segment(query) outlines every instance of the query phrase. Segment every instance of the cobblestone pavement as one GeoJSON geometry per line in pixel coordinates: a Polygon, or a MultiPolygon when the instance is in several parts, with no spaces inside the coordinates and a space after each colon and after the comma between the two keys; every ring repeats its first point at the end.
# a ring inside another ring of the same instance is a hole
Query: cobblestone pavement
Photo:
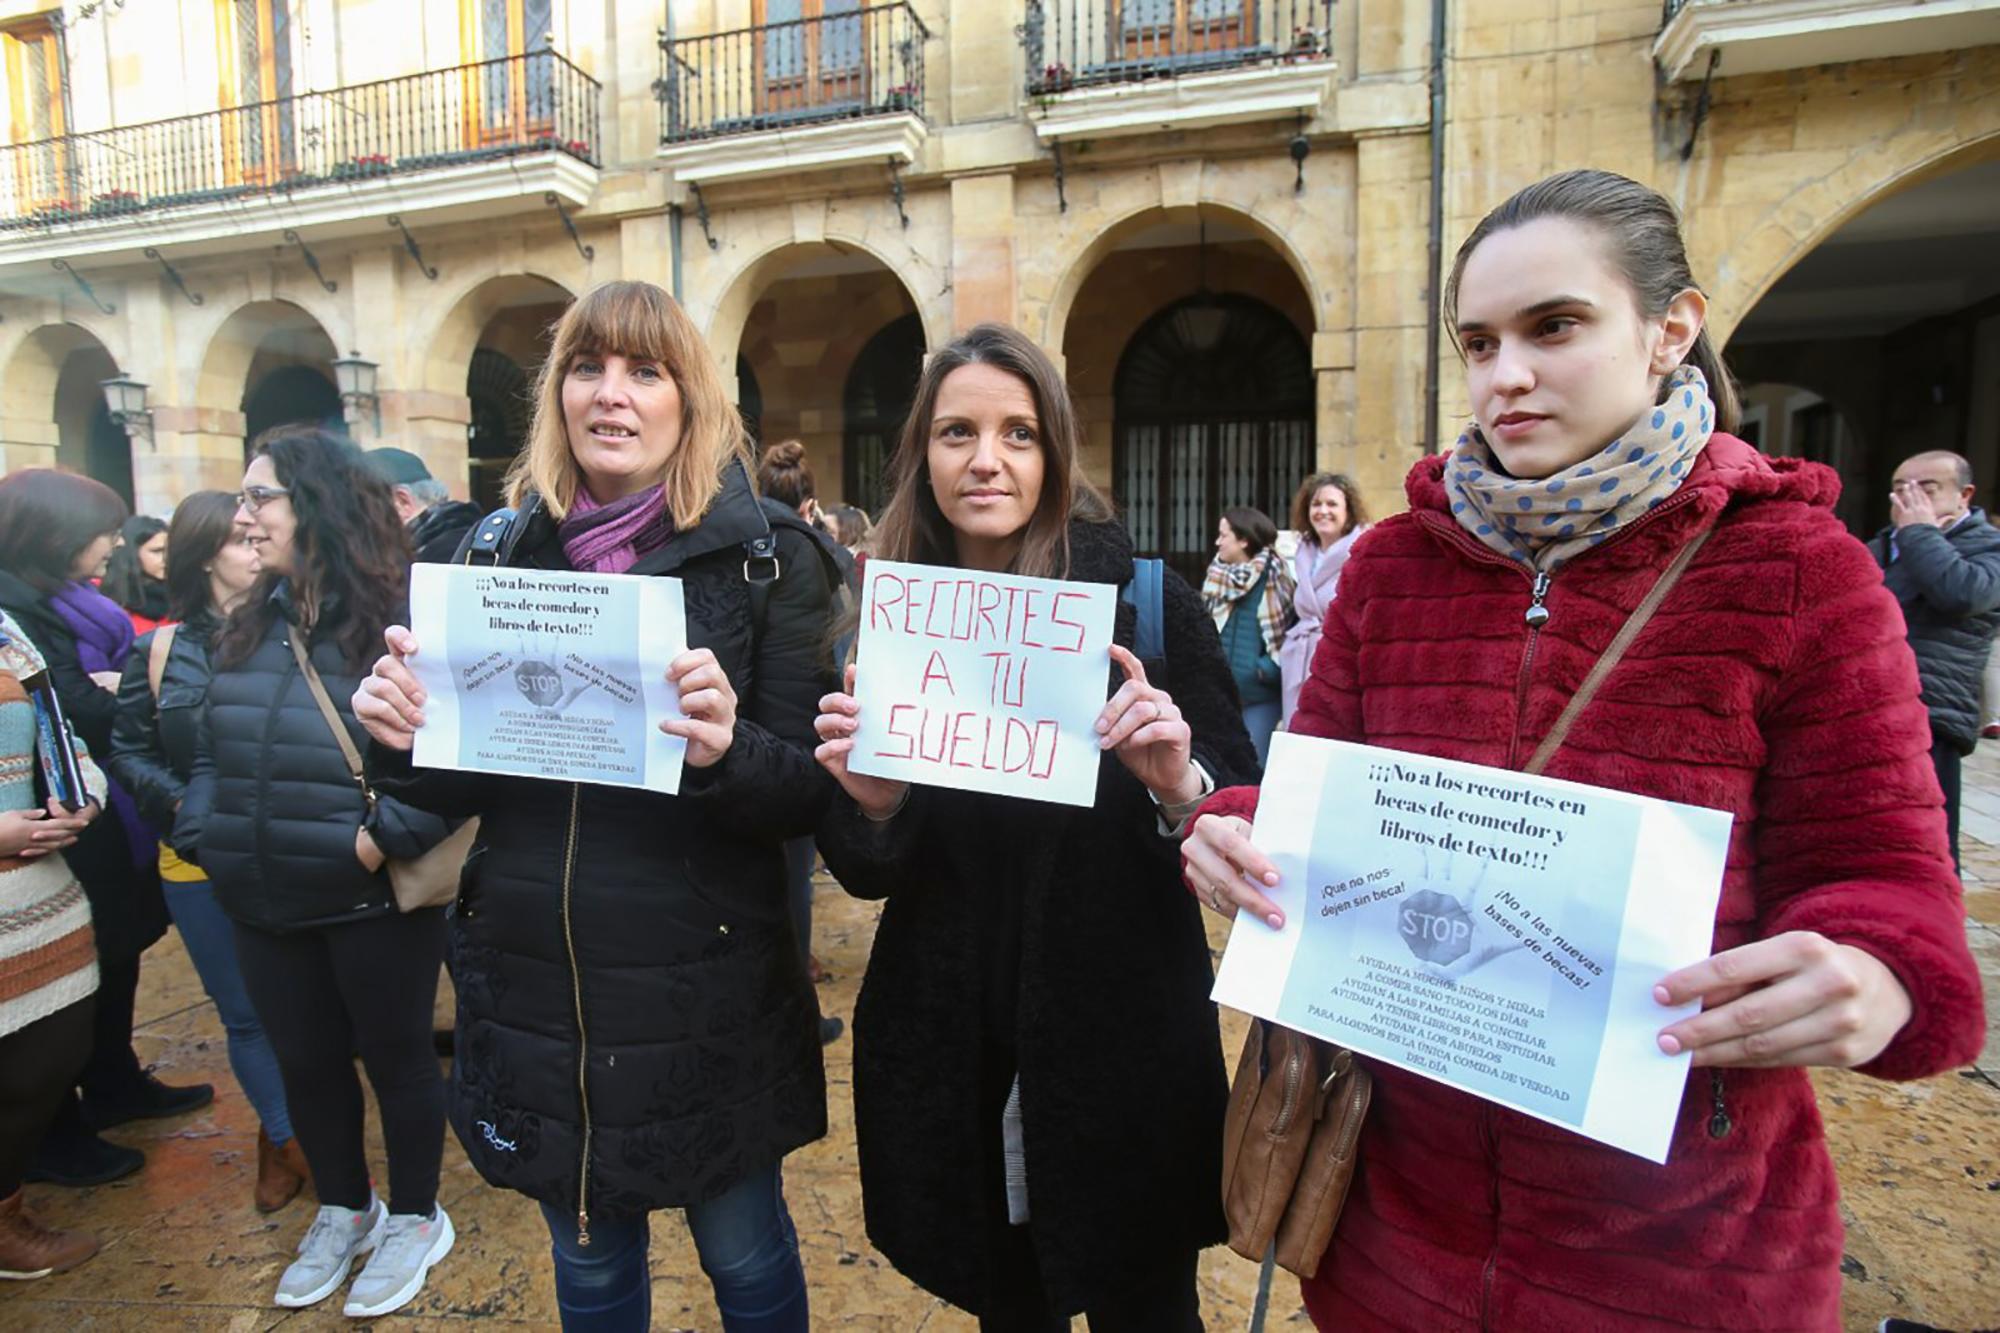
{"type": "MultiPolygon", "coordinates": [[[[256,1123],[227,1069],[222,1031],[173,935],[146,959],[139,1004],[139,1052],[170,1082],[214,1082],[218,1100],[203,1114],[114,1131],[113,1137],[149,1152],[147,1169],[114,1185],[81,1191],[29,1186],[30,1206],[53,1224],[95,1229],[105,1242],[102,1254],[75,1272],[38,1282],[0,1284],[0,1329],[332,1329],[346,1324],[334,1299],[317,1311],[285,1312],[270,1306],[270,1292],[312,1214],[307,1198],[266,1219],[251,1208],[256,1123]]],[[[2000,751],[1986,745],[1967,766],[1964,817],[1968,925],[1986,977],[1990,1036],[1980,1066],[1919,1084],[1890,1085],[1836,1072],[1818,1075],[1817,1086],[1844,1189],[1847,1220],[1847,1327],[1868,1330],[1889,1313],[1956,1330],[2000,1327],[2000,894],[2000,751]]],[[[786,1190],[802,1241],[816,1327],[886,1332],[967,1333],[975,1322],[928,1297],[894,1272],[865,1239],[856,1173],[847,1036],[828,1049],[831,1133],[787,1162],[786,1190]]],[[[382,1324],[415,1328],[474,1319],[551,1329],[556,1319],[545,1232],[532,1204],[482,1185],[448,1133],[441,1197],[459,1229],[457,1247],[415,1302],[382,1324]]],[[[652,1258],[655,1329],[713,1331],[719,1322],[678,1213],[656,1217],[652,1258]]],[[[816,949],[834,975],[820,993],[828,1012],[849,1016],[873,934],[878,906],[849,899],[823,878],[817,900],[816,949]]],[[[1214,1333],[1248,1327],[1255,1267],[1218,1248],[1201,1263],[1204,1313],[1214,1333]]],[[[1294,1282],[1281,1274],[1269,1324],[1278,1330],[1308,1328],[1294,1282]]],[[[1225,1014],[1225,1045],[1240,1045],[1242,1020],[1225,1014]]],[[[370,1148],[378,1177],[384,1173],[378,1136],[370,1148]]]]}

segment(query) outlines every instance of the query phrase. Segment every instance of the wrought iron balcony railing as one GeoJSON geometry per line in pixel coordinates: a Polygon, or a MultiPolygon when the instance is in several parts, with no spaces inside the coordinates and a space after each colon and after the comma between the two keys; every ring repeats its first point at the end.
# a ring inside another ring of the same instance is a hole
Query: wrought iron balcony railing
{"type": "Polygon", "coordinates": [[[1079,87],[1170,78],[1228,68],[1331,58],[1333,0],[1029,0],[1019,32],[1026,55],[1027,89],[1030,96],[1048,96],[1079,87]]]}
{"type": "Polygon", "coordinates": [[[901,112],[924,114],[925,44],[930,34],[908,2],[865,6],[852,0],[826,0],[822,15],[715,34],[661,40],[663,74],[653,88],[662,105],[662,142],[673,143],[901,112]]]}
{"type": "Polygon", "coordinates": [[[560,153],[598,166],[600,85],[552,49],[154,122],[0,148],[0,230],[43,226],[290,192],[529,154],[560,153]]]}

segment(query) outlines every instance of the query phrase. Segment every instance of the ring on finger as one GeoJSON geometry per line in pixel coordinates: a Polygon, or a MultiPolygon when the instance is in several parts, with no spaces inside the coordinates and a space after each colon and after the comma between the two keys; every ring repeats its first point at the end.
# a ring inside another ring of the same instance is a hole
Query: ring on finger
{"type": "Polygon", "coordinates": [[[1219,913],[1224,910],[1221,898],[1220,885],[1210,885],[1207,894],[1210,907],[1219,913]]]}

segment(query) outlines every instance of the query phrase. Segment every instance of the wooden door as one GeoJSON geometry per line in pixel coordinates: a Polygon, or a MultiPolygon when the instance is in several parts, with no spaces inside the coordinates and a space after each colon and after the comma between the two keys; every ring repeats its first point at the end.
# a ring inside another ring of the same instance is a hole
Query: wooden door
{"type": "Polygon", "coordinates": [[[860,106],[868,99],[866,16],[862,0],[758,0],[757,110],[759,114],[817,107],[860,106]]]}
{"type": "Polygon", "coordinates": [[[552,0],[463,0],[462,18],[467,48],[477,65],[469,74],[472,85],[468,99],[468,138],[472,144],[523,143],[554,133],[556,119],[552,0]]]}
{"type": "Polygon", "coordinates": [[[297,156],[292,49],[294,34],[291,0],[218,0],[218,30],[224,44],[222,106],[237,109],[224,119],[224,153],[226,177],[230,183],[272,184],[297,171],[297,156]]]}
{"type": "Polygon", "coordinates": [[[89,202],[75,198],[71,178],[73,161],[66,141],[61,54],[58,36],[52,24],[45,18],[4,30],[11,103],[12,142],[36,147],[15,155],[14,210],[18,217],[62,207],[81,208],[89,202]]]}
{"type": "Polygon", "coordinates": [[[1131,60],[1165,59],[1186,54],[1239,49],[1249,44],[1254,27],[1253,0],[1117,0],[1120,59],[1131,60]]]}

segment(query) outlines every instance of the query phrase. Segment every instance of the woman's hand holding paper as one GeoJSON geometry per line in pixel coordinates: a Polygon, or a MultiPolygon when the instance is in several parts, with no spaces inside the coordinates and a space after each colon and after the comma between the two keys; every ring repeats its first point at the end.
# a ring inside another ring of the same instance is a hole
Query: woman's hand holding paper
{"type": "Polygon", "coordinates": [[[687,741],[686,763],[693,768],[708,768],[721,760],[733,743],[738,696],[712,650],[703,647],[682,654],[669,665],[667,677],[678,689],[683,717],[666,719],[658,725],[663,733],[683,737],[687,741]]]}
{"type": "Polygon", "coordinates": [[[1791,932],[1724,951],[1665,977],[1653,995],[1663,1005],[1681,1005],[1700,998],[1705,1012],[1665,1028],[1658,1037],[1660,1048],[1671,1056],[1689,1050],[1696,1066],[1779,1067],[1800,1066],[1857,1067],[1876,1059],[1909,1019],[1913,1010],[1908,994],[1890,969],[1866,951],[1811,932],[1791,932]]]}
{"type": "Polygon", "coordinates": [[[376,661],[370,675],[362,680],[350,702],[356,718],[374,740],[390,748],[407,752],[414,744],[415,730],[425,723],[421,709],[427,695],[405,662],[419,650],[415,638],[407,627],[392,624],[383,633],[388,652],[376,661]]]}
{"type": "Polygon", "coordinates": [[[855,773],[848,769],[848,760],[855,743],[859,706],[854,694],[857,667],[849,663],[844,672],[844,691],[827,694],[819,702],[820,713],[815,722],[815,731],[821,742],[815,751],[815,758],[833,777],[869,818],[879,821],[889,819],[907,798],[908,783],[855,773]]]}

